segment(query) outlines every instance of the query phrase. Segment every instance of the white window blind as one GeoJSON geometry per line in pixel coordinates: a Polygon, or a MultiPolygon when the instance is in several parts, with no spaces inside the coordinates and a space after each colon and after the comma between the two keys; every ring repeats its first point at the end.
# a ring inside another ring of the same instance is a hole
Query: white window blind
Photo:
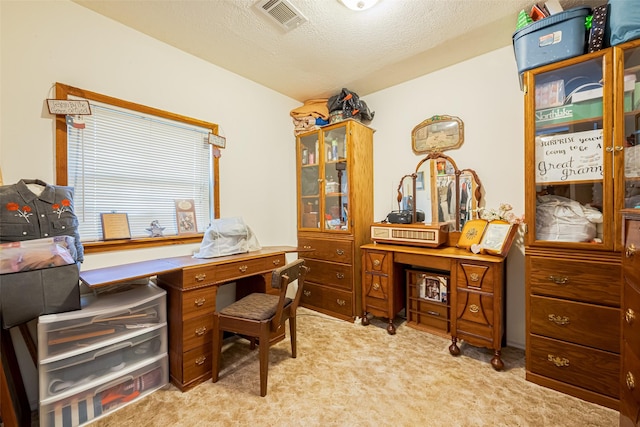
{"type": "Polygon", "coordinates": [[[114,212],[127,214],[132,238],[150,236],[151,221],[158,220],[165,236],[177,234],[176,211],[175,200],[180,199],[193,199],[195,207],[197,231],[202,232],[211,222],[214,198],[212,149],[208,141],[210,130],[100,103],[90,100],[92,115],[83,116],[84,126],[68,121],[67,130],[68,152],[68,184],[74,187],[74,208],[80,222],[79,232],[83,241],[103,240],[101,214],[114,212]]]}

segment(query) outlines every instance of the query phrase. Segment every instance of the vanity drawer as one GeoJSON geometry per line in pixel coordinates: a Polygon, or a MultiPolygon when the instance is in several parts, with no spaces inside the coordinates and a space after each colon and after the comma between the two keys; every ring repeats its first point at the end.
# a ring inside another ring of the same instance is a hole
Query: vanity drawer
{"type": "Polygon", "coordinates": [[[366,302],[367,310],[370,308],[376,308],[385,312],[388,310],[390,290],[390,284],[388,276],[369,273],[365,273],[364,277],[363,290],[364,299],[366,302]]]}
{"type": "Polygon", "coordinates": [[[457,286],[460,288],[465,288],[474,289],[485,292],[492,292],[494,288],[494,276],[492,266],[480,264],[460,262],[458,265],[457,286]]]}
{"type": "Polygon", "coordinates": [[[393,254],[392,252],[380,252],[368,250],[364,250],[364,268],[366,272],[372,272],[384,274],[388,274],[391,269],[392,260],[393,254]]]}
{"type": "Polygon", "coordinates": [[[634,287],[628,283],[625,283],[624,288],[624,305],[622,309],[622,332],[624,339],[629,347],[637,354],[640,354],[640,292],[634,287]]]}
{"type": "Polygon", "coordinates": [[[333,240],[309,238],[298,238],[298,246],[306,249],[310,248],[312,251],[300,253],[305,259],[310,258],[342,263],[347,264],[353,264],[353,242],[348,240],[333,240]]]}
{"type": "Polygon", "coordinates": [[[616,308],[601,306],[566,300],[556,299],[539,296],[532,296],[530,302],[530,329],[531,333],[610,351],[616,353],[620,353],[620,330],[619,326],[620,310],[616,308]]]}
{"type": "Polygon", "coordinates": [[[552,296],[580,301],[619,307],[620,303],[621,271],[621,266],[617,264],[568,260],[564,259],[560,260],[551,258],[533,257],[529,257],[530,289],[532,294],[552,296]]]}
{"type": "Polygon", "coordinates": [[[320,309],[322,311],[329,311],[346,316],[353,316],[353,301],[351,292],[326,287],[305,281],[301,302],[303,306],[320,309]]]}
{"type": "Polygon", "coordinates": [[[465,333],[480,337],[490,342],[493,338],[494,312],[494,299],[492,295],[488,294],[470,291],[462,291],[458,290],[457,295],[456,318],[458,333],[460,337],[465,333]]]}
{"type": "Polygon", "coordinates": [[[312,282],[316,282],[349,290],[353,288],[352,268],[348,265],[309,259],[305,259],[305,265],[311,269],[306,274],[306,279],[312,282]]]}
{"type": "Polygon", "coordinates": [[[186,385],[196,380],[204,380],[211,378],[212,362],[212,348],[211,344],[206,344],[185,352],[183,353],[182,375],[182,379],[179,383],[186,385]]]}
{"type": "Polygon", "coordinates": [[[212,332],[214,315],[206,315],[186,320],[184,321],[182,326],[183,340],[183,350],[187,351],[196,347],[212,342],[212,332]]]}
{"type": "Polygon", "coordinates": [[[529,359],[527,363],[531,372],[618,399],[620,386],[620,355],[562,341],[531,335],[529,340],[530,344],[529,359]]]}

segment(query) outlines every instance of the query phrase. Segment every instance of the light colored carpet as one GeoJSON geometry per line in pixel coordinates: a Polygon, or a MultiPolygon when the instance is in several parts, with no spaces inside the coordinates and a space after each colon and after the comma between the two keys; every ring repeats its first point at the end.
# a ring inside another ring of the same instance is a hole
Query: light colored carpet
{"type": "Polygon", "coordinates": [[[95,422],[91,426],[359,426],[550,426],[557,427],[618,426],[618,412],[525,381],[524,351],[512,348],[503,348],[504,372],[495,372],[490,365],[491,351],[462,344],[460,357],[452,357],[448,351],[450,340],[413,329],[397,319],[397,335],[387,335],[384,321],[375,318],[369,326],[337,320],[301,307],[298,312],[298,358],[291,359],[288,339],[271,348],[267,397],[260,397],[257,350],[250,352],[247,340],[231,337],[225,345],[220,380],[215,384],[208,381],[185,393],[170,385],[95,422]]]}

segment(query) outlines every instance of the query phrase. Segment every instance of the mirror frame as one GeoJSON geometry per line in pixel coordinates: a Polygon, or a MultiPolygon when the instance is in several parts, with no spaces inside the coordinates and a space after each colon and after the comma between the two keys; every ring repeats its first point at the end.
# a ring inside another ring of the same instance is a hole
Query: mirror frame
{"type": "Polygon", "coordinates": [[[458,148],[464,143],[464,125],[461,119],[455,116],[443,115],[435,115],[430,118],[425,120],[413,128],[412,133],[412,151],[417,154],[434,153],[458,148]],[[444,129],[454,124],[457,124],[457,133],[445,133],[444,129]]]}

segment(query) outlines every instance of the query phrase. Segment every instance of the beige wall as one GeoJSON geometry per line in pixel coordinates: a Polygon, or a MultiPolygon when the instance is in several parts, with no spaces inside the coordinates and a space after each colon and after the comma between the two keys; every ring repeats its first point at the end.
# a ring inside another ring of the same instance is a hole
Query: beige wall
{"type": "MultiPolygon", "coordinates": [[[[44,100],[53,96],[52,85],[59,82],[219,124],[228,144],[221,160],[221,204],[223,216],[241,215],[254,230],[262,245],[296,244],[295,162],[294,141],[289,111],[300,103],[141,34],[66,0],[17,2],[0,0],[0,74],[0,163],[5,183],[12,183],[22,178],[38,178],[54,183],[54,118],[48,114],[44,100]]],[[[419,159],[410,149],[410,133],[414,126],[435,113],[459,116],[465,123],[465,143],[459,150],[448,152],[460,166],[476,169],[485,187],[487,206],[496,207],[502,202],[510,202],[518,213],[523,212],[523,113],[515,63],[510,46],[385,90],[362,97],[376,114],[371,126],[375,129],[375,220],[381,220],[393,209],[394,191],[400,176],[413,170],[419,159]]],[[[507,298],[507,340],[509,345],[524,347],[524,266],[522,247],[519,243],[509,255],[507,298]]],[[[158,257],[188,254],[198,247],[191,245],[156,249],[89,255],[82,267],[86,269],[158,257]]]]}

